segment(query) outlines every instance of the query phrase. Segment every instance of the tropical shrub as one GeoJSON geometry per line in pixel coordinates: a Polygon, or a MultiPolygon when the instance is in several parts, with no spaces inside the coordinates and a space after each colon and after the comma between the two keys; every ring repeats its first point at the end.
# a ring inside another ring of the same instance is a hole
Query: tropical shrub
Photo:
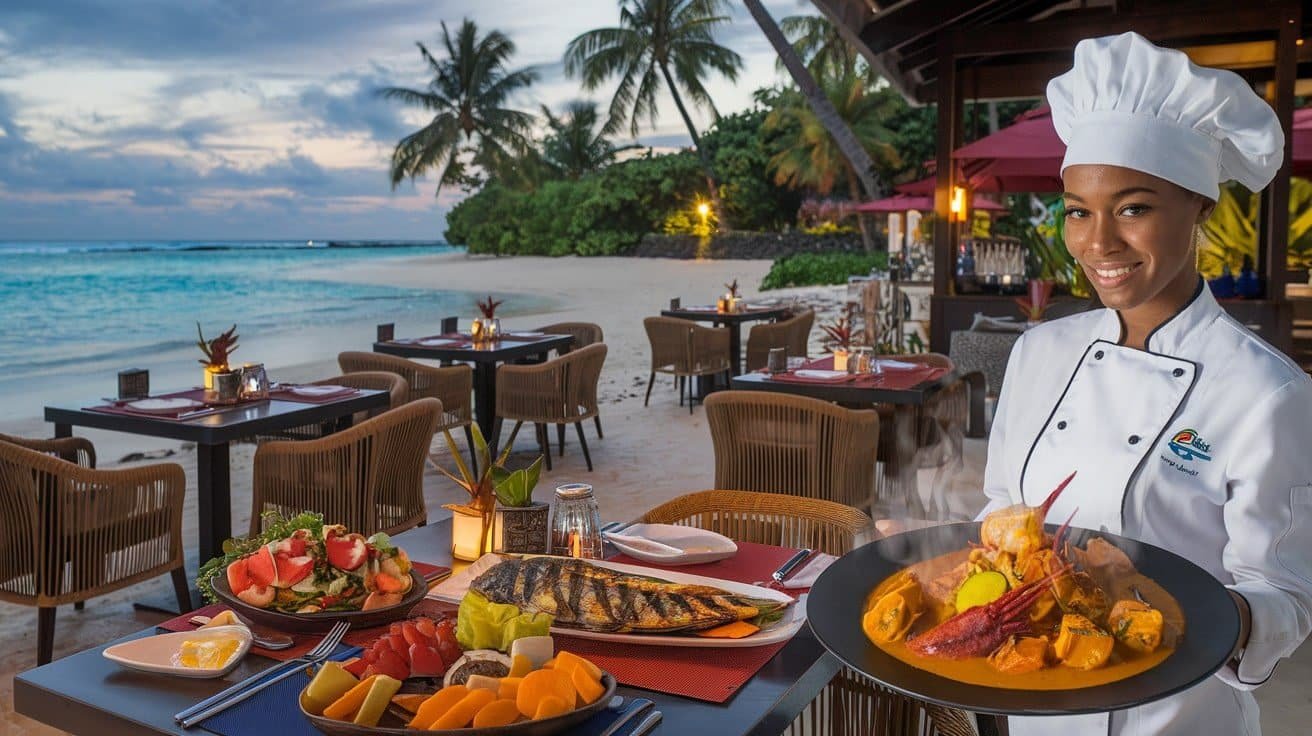
{"type": "Polygon", "coordinates": [[[844,284],[852,275],[868,275],[872,269],[883,270],[887,268],[887,253],[878,251],[870,253],[828,253],[820,254],[800,253],[775,260],[759,287],[764,290],[802,286],[844,284]]]}
{"type": "MultiPolygon", "coordinates": [[[[1252,262],[1256,262],[1260,210],[1259,197],[1236,183],[1231,183],[1222,187],[1216,206],[1211,216],[1202,226],[1205,241],[1199,249],[1198,268],[1205,278],[1212,279],[1220,275],[1226,264],[1235,275],[1239,272],[1246,257],[1252,262]]],[[[1292,178],[1289,201],[1289,224],[1287,266],[1294,269],[1312,267],[1312,182],[1302,178],[1292,178]]]]}

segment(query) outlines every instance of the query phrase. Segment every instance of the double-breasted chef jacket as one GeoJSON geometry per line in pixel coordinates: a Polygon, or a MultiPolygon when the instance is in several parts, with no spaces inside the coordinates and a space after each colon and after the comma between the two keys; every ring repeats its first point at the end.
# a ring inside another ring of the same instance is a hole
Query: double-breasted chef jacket
{"type": "Polygon", "coordinates": [[[1148,336],[1145,351],[1119,345],[1123,327],[1115,310],[1095,310],[1035,326],[1018,341],[1011,353],[991,432],[985,476],[986,512],[1014,503],[1038,504],[1073,470],[1078,474],[1050,511],[1049,521],[1063,521],[1074,511],[1073,526],[1109,531],[1160,546],[1195,562],[1250,603],[1252,633],[1239,662],[1183,693],[1129,710],[1085,716],[1010,719],[1012,735],[1239,735],[1260,733],[1257,704],[1249,691],[1268,680],[1280,659],[1291,654],[1312,629],[1312,380],[1297,366],[1228,315],[1201,282],[1191,302],[1148,336]]]}

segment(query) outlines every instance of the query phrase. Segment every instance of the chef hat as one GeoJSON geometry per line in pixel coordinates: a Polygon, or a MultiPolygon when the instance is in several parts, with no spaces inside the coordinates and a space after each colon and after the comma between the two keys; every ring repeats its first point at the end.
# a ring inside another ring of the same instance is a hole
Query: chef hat
{"type": "Polygon", "coordinates": [[[1068,145],[1061,169],[1078,164],[1120,165],[1156,176],[1216,201],[1220,182],[1235,179],[1253,192],[1265,188],[1283,161],[1284,135],[1273,111],[1242,78],[1228,71],[1195,66],[1183,52],[1160,48],[1132,31],[1120,35],[1081,40],[1075,48],[1073,69],[1050,81],[1046,90],[1056,133],[1068,145]]]}

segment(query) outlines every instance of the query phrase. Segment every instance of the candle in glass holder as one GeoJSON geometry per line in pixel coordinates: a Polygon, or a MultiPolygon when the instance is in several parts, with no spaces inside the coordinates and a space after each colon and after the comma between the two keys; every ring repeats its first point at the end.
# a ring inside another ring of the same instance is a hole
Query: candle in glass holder
{"type": "Polygon", "coordinates": [[[838,371],[848,371],[848,351],[843,348],[836,348],[833,352],[833,370],[838,371]]]}
{"type": "Polygon", "coordinates": [[[556,490],[552,514],[552,554],[587,559],[600,559],[602,555],[602,542],[598,509],[591,485],[580,483],[560,485],[556,490]]]}
{"type": "Polygon", "coordinates": [[[269,385],[266,371],[262,363],[246,363],[241,372],[241,386],[240,395],[242,399],[250,400],[268,398],[269,385]]]}
{"type": "Polygon", "coordinates": [[[473,341],[477,343],[483,340],[484,326],[481,319],[475,318],[471,323],[470,333],[473,341]]]}

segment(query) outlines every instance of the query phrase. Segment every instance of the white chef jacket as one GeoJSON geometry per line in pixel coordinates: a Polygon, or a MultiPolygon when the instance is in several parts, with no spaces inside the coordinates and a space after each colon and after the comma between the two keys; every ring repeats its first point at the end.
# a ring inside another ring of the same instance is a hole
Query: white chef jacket
{"type": "Polygon", "coordinates": [[[1248,601],[1252,615],[1251,635],[1238,667],[1230,667],[1183,693],[1129,710],[1087,716],[1010,719],[1012,735],[1059,734],[1063,736],[1260,734],[1257,704],[1250,691],[1270,677],[1279,660],[1291,654],[1312,630],[1312,393],[1312,380],[1296,365],[1226,314],[1201,282],[1191,303],[1149,335],[1145,351],[1118,345],[1122,331],[1119,315],[1112,309],[1095,310],[1040,325],[1026,332],[1012,350],[991,432],[985,476],[986,512],[1014,503],[1038,504],[1073,470],[1078,474],[1050,511],[1049,521],[1062,522],[1075,510],[1074,526],[1104,530],[1161,546],[1195,562],[1248,601]]]}

